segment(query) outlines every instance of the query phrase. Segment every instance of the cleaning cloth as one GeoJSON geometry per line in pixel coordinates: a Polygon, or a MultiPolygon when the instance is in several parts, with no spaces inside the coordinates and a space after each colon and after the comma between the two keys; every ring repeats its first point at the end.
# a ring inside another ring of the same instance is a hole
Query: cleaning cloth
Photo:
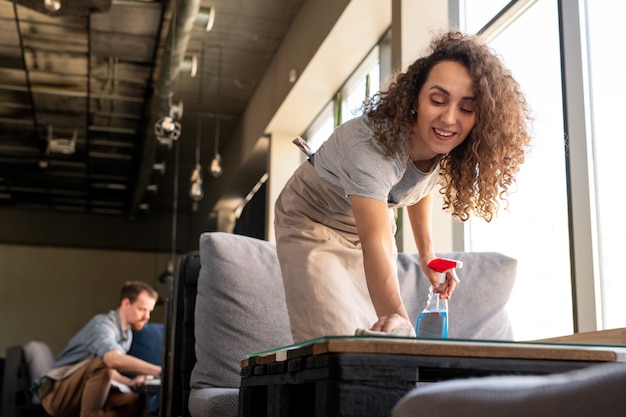
{"type": "Polygon", "coordinates": [[[367,329],[360,328],[356,329],[355,334],[357,336],[369,336],[392,337],[416,337],[415,331],[413,327],[407,326],[392,329],[390,332],[375,331],[367,329]]]}

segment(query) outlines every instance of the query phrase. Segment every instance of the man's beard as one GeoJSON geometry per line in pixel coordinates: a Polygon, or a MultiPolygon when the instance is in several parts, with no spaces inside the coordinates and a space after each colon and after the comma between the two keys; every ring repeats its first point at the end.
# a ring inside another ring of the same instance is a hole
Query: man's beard
{"type": "Polygon", "coordinates": [[[142,330],[142,329],[145,325],[148,322],[144,321],[140,321],[133,323],[131,326],[133,330],[138,331],[142,330]]]}

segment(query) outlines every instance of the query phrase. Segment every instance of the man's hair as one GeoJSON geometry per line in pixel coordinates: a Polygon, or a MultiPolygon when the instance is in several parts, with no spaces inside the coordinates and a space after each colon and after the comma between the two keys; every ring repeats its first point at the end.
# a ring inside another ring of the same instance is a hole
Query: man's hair
{"type": "Polygon", "coordinates": [[[157,291],[153,289],[150,285],[144,282],[140,281],[127,281],[123,286],[120,292],[120,302],[125,299],[129,299],[131,304],[135,302],[141,292],[146,292],[152,299],[157,300],[159,295],[157,291]]]}

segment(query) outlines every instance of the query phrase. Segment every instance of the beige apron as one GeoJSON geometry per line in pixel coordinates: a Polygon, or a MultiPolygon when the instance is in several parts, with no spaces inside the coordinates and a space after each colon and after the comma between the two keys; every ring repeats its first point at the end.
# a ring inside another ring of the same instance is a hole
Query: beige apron
{"type": "MultiPolygon", "coordinates": [[[[277,199],[275,207],[275,226],[278,256],[282,272],[293,337],[295,342],[331,335],[354,335],[356,328],[370,328],[378,319],[369,294],[365,277],[361,247],[350,205],[344,196],[344,191],[319,177],[310,163],[305,162],[295,172],[277,199]]],[[[395,231],[395,224],[391,215],[392,231],[395,231]]]]}

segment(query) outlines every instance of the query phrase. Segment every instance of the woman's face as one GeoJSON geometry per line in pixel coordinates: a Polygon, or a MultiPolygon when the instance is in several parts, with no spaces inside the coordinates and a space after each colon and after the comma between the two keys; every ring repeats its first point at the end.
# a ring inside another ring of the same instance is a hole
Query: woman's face
{"type": "Polygon", "coordinates": [[[417,118],[412,130],[411,158],[415,161],[429,160],[440,154],[447,154],[466,139],[474,125],[476,118],[474,84],[467,68],[455,61],[441,61],[433,66],[425,82],[420,91],[415,105],[417,118]]]}

